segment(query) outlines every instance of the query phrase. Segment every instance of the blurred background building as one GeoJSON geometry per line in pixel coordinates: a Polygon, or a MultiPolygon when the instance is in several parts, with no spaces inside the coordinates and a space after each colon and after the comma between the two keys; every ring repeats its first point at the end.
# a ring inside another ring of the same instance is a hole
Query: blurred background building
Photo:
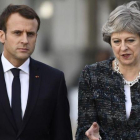
{"type": "MultiPolygon", "coordinates": [[[[103,42],[102,37],[101,30],[102,26],[106,21],[110,12],[117,6],[126,2],[128,2],[131,0],[0,0],[0,14],[3,10],[3,8],[10,4],[25,4],[31,7],[37,12],[41,19],[41,27],[38,33],[38,38],[35,51],[32,56],[35,60],[36,59],[61,70],[65,73],[66,82],[68,89],[68,95],[71,109],[70,114],[72,124],[73,136],[74,136],[76,131],[77,125],[77,108],[78,104],[77,100],[78,94],[78,79],[82,69],[83,69],[86,64],[90,64],[109,58],[112,54],[111,48],[108,43],[103,42]]],[[[3,48],[0,43],[0,51],[2,52],[3,48]]]]}

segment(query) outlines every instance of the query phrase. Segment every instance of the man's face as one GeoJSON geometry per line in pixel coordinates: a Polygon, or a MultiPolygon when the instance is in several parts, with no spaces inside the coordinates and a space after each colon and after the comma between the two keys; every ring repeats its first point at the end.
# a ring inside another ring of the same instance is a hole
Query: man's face
{"type": "Polygon", "coordinates": [[[6,33],[1,30],[0,31],[0,40],[4,45],[4,55],[14,66],[18,67],[24,63],[30,56],[33,53],[35,46],[37,35],[37,31],[38,23],[36,19],[27,19],[23,17],[19,14],[17,13],[13,13],[9,18],[6,25],[7,30],[6,33]]]}

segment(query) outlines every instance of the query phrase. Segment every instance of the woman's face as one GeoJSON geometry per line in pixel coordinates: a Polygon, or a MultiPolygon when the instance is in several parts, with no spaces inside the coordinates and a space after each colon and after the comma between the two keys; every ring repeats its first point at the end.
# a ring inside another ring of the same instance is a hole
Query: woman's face
{"type": "Polygon", "coordinates": [[[112,34],[111,37],[111,44],[115,57],[118,59],[120,64],[123,65],[127,65],[134,66],[138,64],[139,66],[140,64],[140,36],[137,34],[130,33],[125,31],[121,31],[123,32],[117,32],[112,34]]]}

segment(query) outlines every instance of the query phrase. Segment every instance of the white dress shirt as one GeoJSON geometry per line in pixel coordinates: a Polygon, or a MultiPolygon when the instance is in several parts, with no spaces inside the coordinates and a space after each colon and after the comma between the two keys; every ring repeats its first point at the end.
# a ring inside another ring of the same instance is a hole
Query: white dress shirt
{"type": "MultiPolygon", "coordinates": [[[[29,88],[29,66],[30,60],[29,58],[19,67],[17,68],[21,69],[20,71],[20,75],[21,91],[21,101],[22,117],[24,116],[24,115],[27,103],[29,88]]],[[[15,68],[4,56],[3,53],[1,59],[2,62],[4,73],[5,80],[6,84],[7,92],[9,100],[10,105],[11,107],[12,91],[12,87],[13,75],[11,71],[10,70],[10,69],[15,68]]]]}
{"type": "Polygon", "coordinates": [[[131,94],[130,87],[129,85],[124,85],[125,95],[126,103],[125,101],[126,113],[126,118],[129,119],[130,114],[132,106],[131,98],[131,94]]]}

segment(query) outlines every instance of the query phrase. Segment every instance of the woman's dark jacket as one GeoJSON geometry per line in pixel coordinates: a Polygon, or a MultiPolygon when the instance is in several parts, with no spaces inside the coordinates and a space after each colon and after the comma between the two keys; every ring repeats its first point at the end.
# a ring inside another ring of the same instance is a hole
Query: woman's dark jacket
{"type": "Polygon", "coordinates": [[[100,134],[103,140],[140,140],[140,84],[139,82],[135,84],[131,87],[131,95],[132,107],[129,119],[127,121],[126,117],[125,100],[124,85],[122,77],[123,76],[112,70],[112,62],[114,58],[110,58],[109,60],[102,61],[89,66],[85,66],[85,67],[82,72],[79,81],[79,85],[78,108],[78,127],[76,135],[76,140],[88,140],[88,139],[85,135],[86,130],[88,130],[90,126],[91,126],[93,122],[97,122],[99,124],[100,128],[100,134]]]}

